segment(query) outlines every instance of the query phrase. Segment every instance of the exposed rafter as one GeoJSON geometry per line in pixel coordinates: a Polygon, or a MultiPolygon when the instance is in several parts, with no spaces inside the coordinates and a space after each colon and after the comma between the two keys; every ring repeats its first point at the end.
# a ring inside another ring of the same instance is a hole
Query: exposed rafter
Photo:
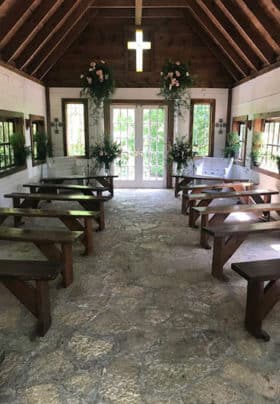
{"type": "Polygon", "coordinates": [[[59,7],[63,2],[63,0],[51,0],[43,2],[42,6],[37,9],[29,18],[26,23],[22,26],[10,41],[8,42],[3,51],[3,55],[8,62],[10,62],[17,58],[23,51],[27,47],[30,42],[36,35],[48,22],[51,16],[56,12],[59,7]]]}
{"type": "Polygon", "coordinates": [[[135,0],[135,25],[137,26],[141,26],[142,18],[142,11],[143,1],[141,0],[135,0]]]}

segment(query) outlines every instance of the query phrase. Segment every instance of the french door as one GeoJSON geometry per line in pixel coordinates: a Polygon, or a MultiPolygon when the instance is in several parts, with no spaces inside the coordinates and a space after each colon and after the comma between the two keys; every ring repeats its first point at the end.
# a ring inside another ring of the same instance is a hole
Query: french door
{"type": "Polygon", "coordinates": [[[164,188],[166,185],[166,154],[167,122],[167,108],[162,106],[157,106],[126,104],[112,104],[110,108],[111,132],[113,140],[121,144],[122,152],[120,161],[115,161],[114,168],[114,174],[119,176],[115,181],[116,187],[137,188],[164,188]]]}

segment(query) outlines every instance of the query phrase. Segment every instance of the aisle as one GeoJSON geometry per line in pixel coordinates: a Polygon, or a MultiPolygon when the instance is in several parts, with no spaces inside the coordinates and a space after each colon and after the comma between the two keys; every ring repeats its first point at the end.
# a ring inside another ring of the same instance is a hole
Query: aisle
{"type": "MultiPolygon", "coordinates": [[[[106,206],[106,231],[94,235],[95,255],[90,257],[80,257],[81,246],[77,244],[74,249],[74,284],[68,289],[58,289],[52,284],[51,293],[53,323],[45,338],[31,341],[29,337],[35,320],[3,287],[0,291],[0,347],[5,350],[6,356],[0,367],[0,403],[56,404],[73,403],[127,404],[142,403],[156,404],[163,403],[252,403],[279,402],[280,386],[279,356],[280,328],[279,310],[273,310],[265,325],[272,336],[272,341],[266,344],[249,337],[243,328],[246,283],[229,270],[230,282],[224,285],[210,276],[211,251],[198,248],[199,234],[197,229],[189,229],[186,225],[186,218],[180,214],[180,200],[176,200],[172,190],[117,190],[114,198],[106,206]]],[[[258,257],[260,249],[265,247],[263,259],[271,244],[277,244],[276,238],[264,241],[259,237],[244,244],[234,257],[234,261],[258,257]]],[[[40,258],[29,246],[1,244],[1,258],[10,256],[40,258]]],[[[29,223],[41,227],[46,224],[37,219],[29,223]]],[[[270,248],[270,256],[280,254],[270,248]]]]}

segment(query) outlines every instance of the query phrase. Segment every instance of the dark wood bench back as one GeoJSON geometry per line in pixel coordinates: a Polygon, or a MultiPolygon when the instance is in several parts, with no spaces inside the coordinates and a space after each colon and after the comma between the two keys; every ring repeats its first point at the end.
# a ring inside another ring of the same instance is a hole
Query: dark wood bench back
{"type": "Polygon", "coordinates": [[[110,197],[104,197],[79,194],[62,194],[56,195],[58,194],[36,193],[11,193],[9,194],[5,194],[4,196],[8,198],[20,198],[24,199],[43,200],[50,201],[48,200],[67,201],[107,201],[111,199],[110,197]]]}
{"type": "Polygon", "coordinates": [[[45,189],[54,189],[54,188],[58,189],[75,190],[79,191],[79,190],[100,191],[109,191],[109,188],[107,187],[84,185],[70,184],[40,183],[32,183],[28,184],[24,184],[22,185],[23,187],[45,189]]]}
{"type": "Polygon", "coordinates": [[[47,262],[48,261],[41,261],[7,260],[0,260],[0,280],[7,279],[32,280],[46,280],[46,281],[55,279],[61,271],[61,268],[59,264],[47,262]]]}
{"type": "Polygon", "coordinates": [[[90,211],[82,210],[56,210],[52,209],[48,210],[41,209],[21,208],[0,208],[0,221],[2,216],[13,216],[36,217],[44,217],[57,218],[57,217],[61,218],[66,217],[66,218],[70,217],[81,218],[88,217],[92,217],[96,218],[99,217],[99,212],[90,211]]]}
{"type": "Polygon", "coordinates": [[[200,207],[193,207],[192,209],[198,212],[202,215],[207,214],[231,213],[242,212],[248,212],[271,211],[280,211],[280,203],[267,203],[263,204],[252,204],[232,205],[228,205],[200,207]]]}
{"type": "Polygon", "coordinates": [[[188,199],[191,200],[205,200],[221,198],[236,198],[246,196],[270,195],[275,195],[279,193],[278,191],[272,190],[267,190],[257,189],[255,190],[247,190],[236,192],[237,191],[229,192],[221,192],[213,193],[209,192],[205,193],[196,193],[188,195],[188,199]]]}
{"type": "Polygon", "coordinates": [[[84,234],[80,231],[63,231],[45,230],[41,230],[21,229],[8,227],[4,226],[0,226],[0,240],[23,241],[28,241],[44,243],[52,242],[59,243],[72,243],[77,240],[84,234]]]}
{"type": "Polygon", "coordinates": [[[280,231],[280,221],[275,221],[273,222],[247,223],[231,224],[224,224],[220,226],[204,227],[203,226],[203,230],[215,237],[224,237],[229,236],[233,234],[237,235],[238,234],[243,235],[241,234],[255,233],[269,231],[280,231]]]}

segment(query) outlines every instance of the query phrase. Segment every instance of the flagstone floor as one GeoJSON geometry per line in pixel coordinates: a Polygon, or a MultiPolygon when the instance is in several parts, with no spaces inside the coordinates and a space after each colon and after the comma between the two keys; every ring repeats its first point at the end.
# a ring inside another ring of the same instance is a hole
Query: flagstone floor
{"type": "MultiPolygon", "coordinates": [[[[36,320],[4,287],[0,286],[0,350],[5,352],[0,368],[0,403],[53,404],[77,404],[82,403],[115,404],[205,403],[210,404],[239,403],[280,403],[280,317],[278,304],[264,322],[264,327],[271,335],[271,341],[266,343],[254,339],[243,329],[246,282],[230,270],[230,262],[226,266],[230,282],[224,285],[210,276],[211,252],[198,247],[199,233],[197,229],[189,229],[186,224],[186,218],[180,214],[180,200],[174,198],[173,192],[168,190],[117,190],[114,199],[106,204],[106,230],[95,234],[95,254],[89,257],[80,256],[82,249],[78,243],[74,248],[74,284],[66,289],[57,289],[58,280],[51,283],[52,325],[45,338],[31,338],[36,320]]],[[[280,245],[279,234],[274,233],[264,239],[261,234],[246,241],[236,253],[231,261],[279,257],[280,245]]],[[[40,253],[26,244],[1,242],[0,257],[41,259],[40,253]]],[[[26,226],[46,227],[46,223],[41,219],[26,219],[26,226]]],[[[48,226],[61,227],[56,221],[49,221],[48,226]]]]}

